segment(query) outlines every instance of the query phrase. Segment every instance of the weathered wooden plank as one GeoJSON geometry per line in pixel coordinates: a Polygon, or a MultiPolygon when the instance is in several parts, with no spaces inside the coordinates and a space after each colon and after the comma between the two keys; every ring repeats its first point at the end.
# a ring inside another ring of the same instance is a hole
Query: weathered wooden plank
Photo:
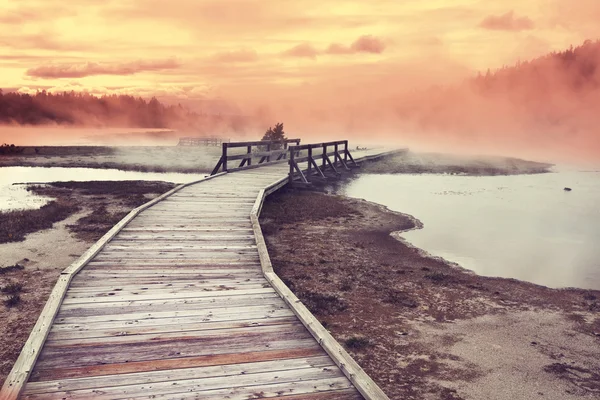
{"type": "Polygon", "coordinates": [[[122,229],[121,232],[137,232],[154,233],[175,232],[179,233],[186,232],[202,233],[200,232],[209,233],[216,232],[214,233],[231,232],[252,232],[252,228],[245,228],[226,226],[228,227],[219,226],[202,228],[186,227],[187,226],[179,227],[174,226],[160,227],[155,227],[155,228],[143,226],[141,227],[135,227],[129,226],[122,229]]]}
{"type": "Polygon", "coordinates": [[[220,400],[224,399],[233,400],[241,400],[265,398],[280,398],[288,400],[363,400],[363,397],[353,388],[351,383],[344,377],[337,378],[311,380],[296,382],[289,382],[223,389],[208,390],[194,393],[195,392],[174,393],[157,395],[155,398],[159,399],[172,398],[180,399],[213,400],[220,400]]]}
{"type": "Polygon", "coordinates": [[[141,286],[130,286],[127,288],[121,288],[99,289],[96,287],[80,289],[80,288],[69,289],[67,293],[67,298],[73,299],[82,298],[100,298],[111,299],[117,296],[136,296],[143,295],[162,296],[163,294],[184,293],[207,292],[217,291],[224,292],[264,288],[271,288],[267,283],[256,280],[255,282],[245,282],[233,283],[229,285],[221,284],[220,285],[212,283],[208,284],[190,285],[180,285],[177,287],[170,286],[159,289],[141,286]]]}
{"type": "MultiPolygon", "coordinates": [[[[224,274],[214,275],[202,274],[204,275],[190,277],[188,276],[178,276],[170,277],[165,275],[149,276],[145,276],[132,278],[115,276],[96,276],[92,275],[87,278],[92,280],[97,279],[101,279],[108,284],[112,283],[116,284],[123,283],[129,284],[138,283],[146,285],[155,283],[159,284],[171,281],[178,284],[208,281],[216,282],[220,280],[224,282],[235,278],[239,278],[238,274],[224,274]]],[[[262,275],[258,273],[256,274],[246,274],[244,277],[248,279],[253,279],[258,278],[262,275]]],[[[78,286],[83,287],[87,285],[85,282],[78,283],[74,282],[72,286],[78,286]]]]}
{"type": "Polygon", "coordinates": [[[215,330],[190,330],[173,332],[149,333],[134,335],[120,335],[108,337],[83,337],[67,338],[58,340],[54,339],[48,339],[44,347],[48,349],[58,347],[62,348],[68,351],[67,347],[95,347],[102,346],[109,347],[113,345],[123,345],[131,343],[157,343],[179,341],[183,347],[187,341],[194,340],[230,337],[245,337],[250,334],[297,332],[305,329],[298,320],[286,323],[272,324],[257,326],[249,326],[215,330]]]}
{"type": "Polygon", "coordinates": [[[104,305],[98,304],[94,306],[88,305],[84,307],[61,309],[54,324],[65,324],[86,323],[104,321],[129,321],[141,319],[169,318],[198,315],[210,315],[221,309],[238,308],[242,307],[247,308],[260,306],[283,309],[285,305],[280,298],[270,294],[258,295],[247,298],[239,298],[198,299],[150,301],[129,304],[125,301],[120,304],[110,304],[104,305]]]}
{"type": "Polygon", "coordinates": [[[79,348],[69,348],[68,352],[61,348],[44,348],[39,358],[35,368],[39,370],[88,366],[102,364],[119,363],[189,357],[218,354],[233,354],[241,352],[254,352],[268,350],[296,349],[315,346],[315,341],[305,329],[298,332],[282,334],[263,334],[255,335],[249,334],[245,337],[223,338],[195,340],[187,340],[185,346],[181,341],[157,343],[136,343],[132,344],[79,348]]]}
{"type": "Polygon", "coordinates": [[[167,292],[155,293],[153,292],[141,294],[129,294],[116,292],[113,296],[104,297],[90,296],[75,296],[68,294],[63,298],[63,305],[77,304],[81,306],[88,303],[104,303],[108,302],[112,303],[121,302],[136,302],[150,300],[193,299],[209,298],[214,299],[222,297],[245,296],[251,295],[276,293],[274,289],[270,287],[262,287],[258,288],[240,289],[218,290],[209,290],[207,289],[199,291],[181,292],[167,292]]]}
{"type": "Polygon", "coordinates": [[[175,370],[194,367],[225,365],[232,365],[254,362],[320,356],[326,354],[315,342],[313,345],[302,348],[277,350],[269,350],[254,352],[246,352],[208,355],[182,358],[168,358],[157,360],[107,364],[90,366],[58,368],[51,370],[36,371],[32,374],[31,382],[73,378],[126,374],[140,372],[175,370]]]}
{"type": "Polygon", "coordinates": [[[252,250],[256,249],[256,245],[251,241],[232,243],[203,243],[199,242],[187,243],[165,243],[149,241],[145,242],[112,242],[105,247],[106,252],[117,251],[130,251],[134,250],[139,251],[150,251],[148,252],[159,251],[200,250],[252,250]]]}
{"type": "Polygon", "coordinates": [[[129,284],[102,286],[95,285],[86,287],[70,287],[67,292],[67,295],[78,296],[76,295],[89,296],[113,296],[109,293],[117,292],[130,293],[128,294],[154,293],[163,291],[167,292],[172,291],[195,291],[207,289],[212,290],[227,290],[239,288],[253,288],[269,286],[262,278],[257,278],[252,280],[240,279],[235,279],[228,282],[170,283],[142,285],[136,282],[129,284]]]}
{"type": "Polygon", "coordinates": [[[268,318],[275,318],[288,315],[284,311],[289,309],[282,303],[274,305],[270,304],[257,304],[250,306],[230,306],[230,307],[183,311],[176,311],[141,313],[137,315],[119,319],[109,318],[102,318],[70,319],[64,318],[55,320],[51,331],[61,331],[77,329],[84,330],[121,329],[121,332],[127,332],[131,329],[158,326],[165,326],[167,330],[174,328],[166,325],[176,325],[230,321],[239,321],[256,316],[268,318]]]}
{"type": "MultiPolygon", "coordinates": [[[[196,392],[226,388],[250,386],[260,386],[275,382],[279,383],[292,382],[312,381],[320,379],[326,379],[339,378],[341,374],[338,369],[317,367],[309,367],[295,370],[271,371],[229,376],[207,377],[196,379],[186,379],[177,381],[175,385],[172,381],[162,382],[152,382],[139,384],[104,387],[100,390],[90,389],[75,390],[63,393],[63,398],[67,399],[91,397],[98,399],[111,399],[141,397],[147,397],[149,392],[154,396],[179,393],[196,392]]],[[[43,398],[47,393],[40,395],[32,394],[27,397],[30,399],[43,398]]]]}
{"type": "Polygon", "coordinates": [[[158,371],[131,373],[127,374],[93,377],[36,382],[27,385],[24,395],[48,393],[61,391],[66,392],[77,390],[127,385],[152,384],[156,382],[162,382],[225,376],[246,375],[261,372],[294,370],[308,368],[321,368],[330,367],[334,365],[329,356],[313,356],[315,357],[264,361],[241,364],[185,368],[169,371],[158,371]]]}
{"type": "Polygon", "coordinates": [[[50,341],[70,339],[102,338],[107,337],[128,336],[132,336],[148,334],[158,334],[193,331],[201,331],[218,330],[236,328],[249,328],[261,326],[271,326],[292,323],[298,321],[294,314],[289,310],[285,309],[281,309],[272,314],[258,313],[243,316],[245,319],[212,322],[210,321],[203,321],[192,323],[187,321],[179,324],[156,325],[150,326],[137,326],[133,327],[125,326],[121,326],[111,329],[107,328],[97,329],[85,329],[80,325],[70,325],[74,328],[67,330],[68,329],[58,330],[54,329],[50,331],[47,340],[50,341]]]}
{"type": "Polygon", "coordinates": [[[118,268],[110,269],[96,269],[82,272],[78,277],[82,278],[90,276],[113,278],[128,278],[126,279],[141,277],[164,277],[162,276],[185,278],[202,280],[214,277],[234,277],[239,278],[243,276],[249,278],[260,275],[260,271],[255,268],[242,266],[237,267],[209,268],[200,268],[192,267],[188,268],[180,267],[159,267],[143,269],[129,268],[125,266],[120,271],[118,268]]]}
{"type": "Polygon", "coordinates": [[[207,263],[234,262],[242,262],[251,263],[258,260],[258,256],[249,251],[246,252],[238,250],[226,252],[225,250],[222,251],[208,251],[200,253],[198,252],[165,252],[161,254],[157,252],[144,256],[144,252],[138,253],[117,252],[105,253],[97,257],[97,261],[112,262],[134,262],[138,261],[159,262],[170,262],[174,265],[178,265],[180,261],[188,264],[195,263],[201,264],[203,262],[207,263]]]}

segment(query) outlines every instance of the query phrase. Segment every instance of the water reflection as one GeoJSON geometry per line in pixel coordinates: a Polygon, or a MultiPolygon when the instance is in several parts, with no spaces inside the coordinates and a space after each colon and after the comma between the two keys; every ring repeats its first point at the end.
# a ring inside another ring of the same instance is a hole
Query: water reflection
{"type": "Polygon", "coordinates": [[[26,190],[26,185],[13,185],[17,183],[43,183],[59,181],[112,181],[135,180],[160,181],[179,183],[189,182],[203,178],[204,174],[158,173],[152,173],[103,169],[81,168],[52,168],[30,167],[1,167],[0,172],[0,211],[4,211],[16,209],[25,209],[38,208],[45,204],[49,199],[34,195],[26,190]]]}
{"type": "Polygon", "coordinates": [[[566,171],[540,175],[480,177],[437,175],[362,175],[340,190],[342,194],[383,204],[394,210],[414,215],[424,223],[424,229],[403,233],[402,236],[412,244],[433,254],[455,262],[482,275],[515,278],[553,287],[580,287],[600,289],[600,176],[598,172],[566,171]],[[573,192],[564,192],[563,187],[573,187],[573,192]]]}

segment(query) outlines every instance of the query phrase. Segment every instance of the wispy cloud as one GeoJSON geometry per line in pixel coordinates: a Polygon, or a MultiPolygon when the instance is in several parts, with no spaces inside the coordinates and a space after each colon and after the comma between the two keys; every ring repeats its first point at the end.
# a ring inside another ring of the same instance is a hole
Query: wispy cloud
{"type": "Polygon", "coordinates": [[[138,61],[123,63],[94,63],[90,62],[84,63],[62,64],[52,64],[44,65],[27,70],[26,74],[31,77],[46,78],[79,78],[96,75],[130,75],[142,72],[167,70],[168,69],[176,69],[180,67],[180,63],[172,58],[167,60],[151,61],[138,61]]]}
{"type": "Polygon", "coordinates": [[[372,35],[365,35],[361,36],[349,45],[346,45],[338,43],[332,43],[324,50],[319,50],[309,43],[304,43],[293,47],[283,53],[285,56],[302,57],[314,59],[319,55],[339,55],[363,53],[380,54],[385,50],[386,46],[383,40],[372,35]]]}
{"type": "Polygon", "coordinates": [[[249,62],[253,62],[258,60],[258,55],[256,51],[246,49],[238,50],[218,53],[213,56],[212,60],[218,62],[230,63],[249,62]]]}
{"type": "Polygon", "coordinates": [[[513,10],[501,15],[492,15],[488,16],[482,20],[479,26],[485,29],[493,30],[516,31],[528,30],[533,29],[535,25],[533,21],[528,16],[520,17],[516,17],[513,10]]]}
{"type": "Polygon", "coordinates": [[[307,43],[303,43],[298,45],[291,48],[283,53],[286,56],[292,57],[307,58],[315,59],[319,52],[315,47],[307,43]]]}

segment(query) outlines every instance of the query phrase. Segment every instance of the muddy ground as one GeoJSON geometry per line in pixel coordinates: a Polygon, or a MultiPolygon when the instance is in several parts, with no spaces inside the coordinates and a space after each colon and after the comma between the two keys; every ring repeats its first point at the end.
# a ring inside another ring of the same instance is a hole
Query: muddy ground
{"type": "Polygon", "coordinates": [[[396,239],[391,233],[420,227],[420,221],[365,201],[313,192],[280,192],[269,197],[262,212],[261,222],[275,271],[392,399],[600,399],[600,291],[570,289],[557,290],[515,280],[479,276],[438,258],[428,256],[418,249],[396,239]]]}
{"type": "Polygon", "coordinates": [[[47,185],[29,187],[35,193],[55,199],[48,206],[39,210],[16,211],[0,213],[0,387],[10,371],[30,333],[60,273],[73,262],[110,229],[132,209],[171,189],[174,185],[170,183],[158,182],[129,181],[125,182],[60,182],[47,185]]]}
{"type": "Polygon", "coordinates": [[[164,172],[201,173],[210,172],[217,163],[222,152],[221,147],[207,146],[127,146],[118,147],[97,146],[31,146],[23,148],[23,152],[16,154],[0,154],[0,166],[61,167],[76,167],[114,169],[148,172],[164,172]]]}

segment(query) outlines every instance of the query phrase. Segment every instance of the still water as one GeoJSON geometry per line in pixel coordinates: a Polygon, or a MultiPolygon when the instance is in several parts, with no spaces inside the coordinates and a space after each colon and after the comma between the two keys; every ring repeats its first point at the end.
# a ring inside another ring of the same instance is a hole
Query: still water
{"type": "Polygon", "coordinates": [[[14,183],[43,183],[59,181],[119,181],[134,180],[161,181],[177,183],[186,183],[203,178],[204,174],[160,173],[151,173],[119,170],[113,169],[71,168],[14,167],[0,167],[0,211],[19,209],[25,209],[38,208],[47,203],[49,199],[34,195],[26,190],[26,185],[16,184],[14,183]]]}
{"type": "Polygon", "coordinates": [[[600,289],[600,171],[564,170],[548,174],[534,175],[479,177],[445,175],[362,175],[340,190],[341,194],[382,204],[393,210],[412,215],[424,223],[424,228],[402,233],[402,237],[412,244],[432,254],[454,262],[481,275],[514,278],[552,287],[575,287],[600,289]],[[563,191],[564,187],[573,188],[571,192],[563,191]]]}

